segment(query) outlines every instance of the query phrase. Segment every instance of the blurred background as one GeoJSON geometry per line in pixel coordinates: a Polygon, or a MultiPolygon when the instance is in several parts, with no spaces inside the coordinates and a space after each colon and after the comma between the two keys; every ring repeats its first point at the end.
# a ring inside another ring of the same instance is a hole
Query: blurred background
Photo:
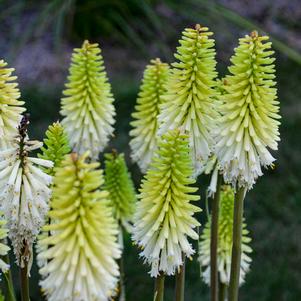
{"type": "MultiPolygon", "coordinates": [[[[46,1],[0,0],[0,57],[16,68],[23,99],[31,116],[30,134],[32,138],[43,139],[44,133],[49,124],[59,119],[60,98],[67,75],[71,51],[75,47],[80,47],[85,38],[100,44],[115,98],[117,114],[116,132],[108,150],[112,147],[125,154],[137,188],[141,179],[140,171],[129,159],[129,125],[143,71],[150,59],[158,57],[167,62],[173,62],[173,54],[182,30],[197,23],[208,26],[215,34],[219,75],[226,75],[228,62],[239,37],[255,29],[271,36],[277,58],[276,65],[282,117],[280,148],[275,155],[277,160],[275,169],[266,171],[264,177],[260,178],[252,191],[247,195],[245,215],[253,241],[252,267],[241,290],[241,301],[301,301],[301,167],[301,70],[301,5],[300,0],[243,0],[221,0],[217,1],[193,0],[176,1],[108,0],[52,0],[46,1]]],[[[127,300],[137,300],[152,301],[153,281],[147,274],[149,269],[138,257],[138,252],[128,237],[125,251],[127,300]]],[[[200,277],[200,270],[195,257],[187,266],[186,301],[209,300],[208,289],[200,277]]],[[[32,301],[43,300],[38,284],[37,269],[34,265],[31,280],[32,301]]],[[[199,183],[202,199],[199,206],[205,207],[204,193],[209,179],[201,176],[199,183]]],[[[173,300],[173,279],[168,277],[166,285],[166,301],[173,300]]],[[[17,286],[18,274],[14,270],[13,275],[17,286]]],[[[203,223],[207,220],[204,213],[200,217],[203,223]]]]}

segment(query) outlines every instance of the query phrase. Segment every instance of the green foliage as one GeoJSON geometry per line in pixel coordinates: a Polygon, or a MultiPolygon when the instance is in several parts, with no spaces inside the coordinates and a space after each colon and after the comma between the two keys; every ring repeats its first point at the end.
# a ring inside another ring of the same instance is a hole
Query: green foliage
{"type": "Polygon", "coordinates": [[[124,154],[117,154],[115,151],[111,154],[105,154],[105,188],[109,193],[110,206],[113,208],[113,214],[117,221],[126,227],[128,222],[132,220],[132,218],[135,208],[136,202],[136,198],[135,189],[129,172],[128,171],[124,157],[124,154]]]}
{"type": "Polygon", "coordinates": [[[158,122],[159,106],[162,102],[162,95],[167,92],[166,85],[169,73],[169,67],[167,63],[162,63],[160,59],[151,60],[150,64],[146,66],[143,77],[142,82],[138,96],[137,103],[135,107],[135,112],[131,114],[134,119],[135,120],[130,123],[133,128],[130,132],[130,136],[132,137],[130,144],[132,151],[132,160],[137,163],[143,172],[145,172],[151,161],[152,156],[157,146],[157,131],[159,126],[158,122]]]}
{"type": "Polygon", "coordinates": [[[183,31],[181,40],[179,42],[180,44],[174,57],[179,61],[172,64],[171,74],[167,86],[167,92],[163,97],[163,102],[160,108],[161,110],[159,117],[160,125],[159,134],[165,133],[168,129],[181,128],[189,134],[189,142],[191,150],[191,155],[195,170],[195,174],[199,174],[203,165],[211,154],[213,142],[210,133],[213,123],[218,115],[215,110],[215,80],[217,73],[215,69],[216,63],[215,56],[214,39],[210,38],[213,34],[207,30],[209,28],[196,25],[195,29],[187,28],[183,31]]]}
{"type": "Polygon", "coordinates": [[[140,200],[137,204],[137,208],[134,217],[134,223],[133,240],[144,250],[140,253],[151,266],[151,275],[157,277],[160,271],[170,275],[175,273],[176,269],[180,267],[183,263],[182,253],[189,258],[195,252],[188,241],[188,237],[194,239],[198,239],[198,235],[193,229],[199,225],[193,214],[202,210],[190,202],[201,199],[198,195],[193,194],[198,190],[196,187],[190,186],[196,182],[192,177],[193,169],[189,151],[188,137],[176,129],[166,132],[159,141],[158,148],[156,151],[150,166],[142,182],[139,196],[140,200]]]}
{"type": "Polygon", "coordinates": [[[76,48],[72,54],[71,65],[69,69],[68,83],[66,84],[66,88],[63,92],[64,96],[61,101],[62,108],[61,113],[64,117],[62,123],[68,135],[71,147],[76,152],[82,154],[89,149],[92,159],[98,158],[99,152],[103,150],[113,132],[113,128],[115,111],[113,104],[113,96],[111,92],[111,87],[108,81],[106,72],[104,67],[100,49],[97,44],[91,44],[85,40],[81,48],[76,48]]]}
{"type": "Polygon", "coordinates": [[[38,157],[43,159],[52,161],[54,164],[53,168],[46,169],[48,174],[54,175],[54,168],[60,167],[62,161],[65,155],[70,152],[70,149],[67,135],[64,130],[62,126],[58,121],[49,126],[46,132],[46,137],[44,140],[44,145],[41,149],[42,153],[38,154],[38,157]]]}

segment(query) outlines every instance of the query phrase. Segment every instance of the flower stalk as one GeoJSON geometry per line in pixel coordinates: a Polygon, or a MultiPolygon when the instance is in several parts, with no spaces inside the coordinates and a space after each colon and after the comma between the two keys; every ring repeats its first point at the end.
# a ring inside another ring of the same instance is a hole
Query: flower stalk
{"type": "Polygon", "coordinates": [[[164,299],[164,290],[165,274],[163,273],[161,273],[156,277],[155,282],[155,288],[154,297],[154,301],[163,301],[164,299]]]}
{"type": "Polygon", "coordinates": [[[179,269],[177,274],[176,275],[176,279],[175,296],[175,300],[178,301],[184,301],[185,291],[185,271],[186,265],[185,260],[185,256],[183,256],[183,264],[179,269]]]}
{"type": "Polygon", "coordinates": [[[242,245],[242,239],[243,217],[243,212],[244,200],[246,192],[246,187],[241,187],[237,189],[235,195],[234,212],[233,235],[232,257],[231,262],[230,287],[229,285],[229,301],[237,301],[238,299],[239,284],[240,276],[241,257],[242,245]]]}
{"type": "Polygon", "coordinates": [[[227,299],[226,300],[227,296],[227,286],[226,284],[221,282],[220,280],[219,282],[219,288],[218,292],[219,296],[218,300],[221,301],[226,301],[227,299]]]}
{"type": "Polygon", "coordinates": [[[126,299],[125,282],[125,278],[124,259],[124,247],[123,232],[123,228],[121,224],[119,226],[119,245],[121,246],[122,252],[119,259],[118,260],[119,269],[120,273],[118,288],[118,295],[116,299],[117,301],[117,299],[120,301],[125,301],[126,299]]]}
{"type": "Polygon", "coordinates": [[[211,220],[211,228],[210,251],[210,283],[211,301],[218,301],[218,245],[218,226],[219,210],[220,196],[220,192],[222,177],[218,175],[216,191],[212,199],[211,220]]]}
{"type": "MultiPolygon", "coordinates": [[[[20,267],[20,275],[21,293],[21,300],[24,301],[30,301],[29,292],[29,288],[28,269],[28,261],[26,260],[24,260],[23,267],[20,267]]],[[[26,258],[29,256],[27,254],[28,246],[24,241],[24,246],[22,254],[23,257],[26,258]]]]}

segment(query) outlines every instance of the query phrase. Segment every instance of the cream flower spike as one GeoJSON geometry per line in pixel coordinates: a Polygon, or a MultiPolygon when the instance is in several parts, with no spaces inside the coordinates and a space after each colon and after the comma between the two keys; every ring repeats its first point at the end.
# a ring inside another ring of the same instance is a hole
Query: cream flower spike
{"type": "Polygon", "coordinates": [[[131,156],[132,160],[138,164],[142,172],[145,173],[151,161],[152,156],[157,146],[157,142],[158,136],[157,137],[158,124],[159,106],[162,102],[162,96],[166,91],[166,84],[169,73],[169,67],[167,63],[162,63],[160,59],[158,58],[154,60],[151,60],[151,64],[147,65],[146,69],[145,69],[140,90],[135,108],[135,112],[131,116],[135,119],[130,123],[133,128],[130,132],[131,139],[130,146],[132,151],[131,156]]]}
{"type": "Polygon", "coordinates": [[[28,140],[27,132],[28,118],[23,116],[19,129],[19,134],[12,142],[11,147],[0,152],[0,204],[8,223],[9,237],[11,239],[18,264],[23,268],[25,260],[30,262],[32,245],[41,228],[44,223],[44,217],[48,210],[48,201],[51,195],[51,191],[49,187],[53,178],[41,170],[40,166],[50,168],[54,165],[51,161],[30,157],[28,155],[30,151],[38,149],[42,146],[41,142],[28,140]],[[24,257],[22,251],[25,244],[29,250],[28,254],[24,257]]]}
{"type": "MultiPolygon", "coordinates": [[[[0,211],[0,251],[0,256],[4,256],[7,255],[7,254],[10,249],[5,243],[8,231],[9,230],[5,228],[6,223],[7,223],[5,219],[3,217],[3,213],[0,211]]],[[[9,269],[9,265],[6,263],[0,258],[0,271],[4,273],[6,273],[9,269]]]]}
{"type": "Polygon", "coordinates": [[[158,148],[155,153],[151,164],[142,183],[139,197],[141,202],[138,202],[134,220],[133,239],[142,250],[141,255],[151,266],[151,276],[156,277],[162,272],[168,275],[173,275],[178,268],[183,264],[183,259],[182,254],[188,257],[195,253],[188,239],[188,237],[197,240],[198,236],[194,229],[200,223],[193,217],[194,213],[201,211],[201,209],[190,202],[199,200],[199,196],[194,194],[198,188],[189,185],[196,183],[192,177],[193,169],[189,151],[188,137],[176,129],[169,131],[161,137],[158,143],[158,148]]]}
{"type": "Polygon", "coordinates": [[[159,123],[160,121],[159,135],[163,134],[169,129],[179,128],[188,133],[192,159],[196,176],[202,172],[202,168],[211,154],[213,142],[210,132],[210,130],[216,121],[218,115],[215,109],[215,79],[217,75],[215,68],[216,65],[214,43],[214,39],[210,38],[213,34],[207,27],[196,25],[195,29],[187,28],[183,31],[181,40],[175,56],[178,62],[172,64],[173,67],[167,85],[167,93],[162,97],[163,102],[160,108],[159,123]]]}
{"type": "Polygon", "coordinates": [[[47,250],[42,251],[38,256],[39,261],[47,260],[47,265],[40,269],[43,279],[40,283],[48,301],[107,301],[113,294],[118,281],[119,271],[116,259],[120,257],[120,250],[117,242],[118,226],[112,215],[112,211],[108,204],[108,191],[98,190],[104,183],[103,172],[98,168],[100,163],[87,163],[88,153],[78,156],[76,153],[66,155],[60,167],[55,170],[53,196],[51,200],[51,209],[49,213],[51,223],[43,228],[44,231],[50,231],[51,236],[41,238],[38,244],[48,246],[47,250]]]}
{"type": "Polygon", "coordinates": [[[75,48],[72,57],[68,80],[65,91],[63,92],[64,96],[61,101],[61,113],[64,118],[62,122],[69,137],[70,144],[74,151],[81,154],[89,150],[92,158],[97,159],[99,154],[106,146],[114,130],[112,126],[114,123],[115,110],[113,104],[113,97],[104,66],[103,59],[101,55],[101,51],[97,44],[91,44],[86,40],[80,48],[75,48]]]}
{"type": "Polygon", "coordinates": [[[0,150],[5,148],[10,145],[10,140],[18,134],[18,126],[22,118],[22,113],[26,110],[22,106],[25,102],[18,100],[20,96],[20,92],[18,88],[18,84],[14,81],[18,78],[12,75],[14,68],[7,68],[7,63],[0,59],[0,150]]]}
{"type": "MultiPolygon", "coordinates": [[[[218,266],[219,278],[222,283],[228,285],[230,280],[232,246],[233,240],[232,241],[233,223],[234,201],[234,192],[230,185],[224,185],[221,190],[218,232],[218,266]]],[[[207,284],[210,284],[210,220],[206,224],[200,239],[199,246],[199,261],[203,270],[202,273],[202,277],[207,284]]],[[[251,238],[248,236],[249,232],[246,228],[246,224],[244,222],[242,233],[242,251],[240,277],[240,284],[244,283],[245,276],[250,267],[251,259],[248,255],[253,251],[249,245],[251,238]]]]}
{"type": "Polygon", "coordinates": [[[215,138],[216,142],[215,151],[221,166],[224,176],[225,181],[234,185],[245,186],[250,190],[258,177],[262,175],[261,166],[267,167],[272,165],[274,159],[268,149],[276,150],[279,139],[279,103],[277,99],[277,92],[275,78],[275,67],[273,63],[275,59],[270,56],[275,52],[271,50],[271,42],[269,42],[267,36],[259,36],[256,32],[252,32],[251,36],[247,35],[239,40],[239,46],[235,49],[235,53],[231,59],[232,65],[229,69],[231,75],[227,76],[224,82],[223,88],[227,91],[222,97],[221,113],[223,116],[220,120],[218,130],[215,131],[215,138]]]}

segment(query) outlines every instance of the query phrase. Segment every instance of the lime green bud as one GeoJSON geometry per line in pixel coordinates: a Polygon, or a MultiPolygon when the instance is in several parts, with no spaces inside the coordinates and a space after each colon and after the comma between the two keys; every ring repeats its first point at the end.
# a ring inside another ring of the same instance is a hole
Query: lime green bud
{"type": "Polygon", "coordinates": [[[117,221],[127,227],[130,220],[131,222],[135,208],[136,200],[136,196],[134,186],[130,174],[129,174],[123,154],[118,155],[115,151],[114,153],[105,155],[105,188],[109,193],[110,206],[113,208],[113,214],[117,221]]]}
{"type": "Polygon", "coordinates": [[[179,46],[175,57],[178,61],[172,64],[171,74],[167,86],[167,92],[163,97],[163,102],[160,108],[161,111],[159,117],[160,125],[159,134],[162,134],[169,129],[180,128],[188,133],[192,159],[194,166],[196,175],[200,174],[202,166],[207,160],[212,151],[212,145],[213,141],[210,134],[210,130],[215,122],[217,114],[214,107],[215,97],[215,79],[217,75],[215,68],[216,65],[214,43],[214,39],[210,38],[213,33],[208,31],[208,28],[196,25],[195,29],[187,28],[183,31],[179,46]]]}
{"type": "Polygon", "coordinates": [[[22,118],[22,113],[26,110],[23,106],[24,102],[19,100],[20,94],[19,90],[18,85],[15,81],[18,77],[11,75],[15,68],[6,68],[7,63],[0,59],[0,149],[5,148],[10,145],[10,141],[18,134],[18,126],[22,118]]]}
{"type": "Polygon", "coordinates": [[[66,90],[63,92],[64,96],[61,101],[62,108],[61,113],[64,117],[62,123],[65,128],[68,135],[71,146],[73,150],[81,154],[88,150],[91,152],[91,156],[95,159],[108,143],[109,137],[113,134],[113,129],[115,110],[113,104],[113,97],[104,66],[103,59],[101,55],[101,51],[97,44],[91,44],[86,40],[80,48],[76,48],[72,54],[71,65],[69,72],[68,82],[66,85],[66,90]]]}
{"type": "Polygon", "coordinates": [[[223,103],[220,108],[221,113],[223,117],[219,119],[219,126],[215,133],[215,138],[216,142],[215,151],[220,163],[224,175],[225,181],[235,185],[251,187],[262,174],[261,166],[267,167],[272,165],[274,158],[270,153],[269,149],[276,150],[279,139],[279,103],[277,99],[277,91],[276,87],[274,58],[272,58],[274,51],[271,50],[271,42],[269,42],[267,36],[260,36],[254,31],[250,36],[247,35],[239,40],[239,46],[235,48],[235,52],[231,59],[232,64],[229,70],[231,74],[226,77],[223,88],[227,91],[222,96],[223,103]]]}
{"type": "Polygon", "coordinates": [[[193,168],[189,151],[188,137],[176,129],[169,131],[159,140],[157,149],[150,166],[142,183],[136,212],[134,216],[134,222],[133,239],[142,249],[141,255],[151,266],[151,275],[156,277],[161,272],[171,275],[183,264],[183,259],[182,254],[189,257],[195,252],[187,238],[198,239],[198,235],[193,229],[200,224],[194,219],[193,214],[202,210],[190,202],[199,200],[199,196],[194,194],[198,189],[189,185],[196,183],[192,176],[193,172],[193,168]]]}
{"type": "Polygon", "coordinates": [[[112,215],[112,211],[108,204],[108,192],[100,189],[104,182],[103,172],[98,168],[100,163],[87,163],[88,152],[81,156],[74,153],[65,156],[60,168],[57,168],[54,178],[53,196],[51,200],[49,215],[51,223],[44,227],[44,231],[50,231],[51,235],[47,237],[41,236],[40,245],[48,246],[38,255],[38,259],[47,263],[39,270],[43,278],[41,285],[49,301],[82,300],[93,300],[102,301],[107,300],[112,294],[118,280],[119,272],[116,260],[120,255],[120,250],[117,242],[118,226],[112,215]]]}
{"type": "Polygon", "coordinates": [[[131,123],[134,129],[130,131],[130,135],[132,138],[130,144],[132,151],[132,158],[134,162],[137,162],[142,171],[145,172],[151,161],[152,156],[157,146],[157,136],[158,124],[159,106],[162,102],[162,96],[166,91],[166,84],[169,72],[169,67],[167,63],[162,63],[160,59],[157,58],[147,65],[143,76],[142,83],[135,108],[135,112],[131,116],[135,119],[131,123]]]}
{"type": "MultiPolygon", "coordinates": [[[[219,278],[221,282],[228,285],[230,280],[231,260],[233,237],[233,224],[234,202],[234,193],[231,187],[229,186],[223,186],[221,191],[219,217],[218,232],[218,266],[219,278]]],[[[211,224],[209,220],[206,224],[199,243],[199,259],[201,266],[203,269],[202,275],[206,283],[210,285],[210,233],[211,231],[210,226],[211,224]]],[[[251,238],[248,237],[249,232],[246,228],[246,224],[244,222],[242,233],[242,249],[241,260],[240,283],[243,283],[246,274],[249,270],[251,259],[248,255],[252,252],[252,250],[249,245],[251,238]]]]}
{"type": "Polygon", "coordinates": [[[60,123],[56,122],[49,126],[46,132],[46,137],[44,140],[44,145],[41,149],[43,153],[39,154],[38,153],[38,157],[43,159],[52,161],[54,164],[53,168],[47,169],[47,173],[54,176],[54,168],[59,167],[65,155],[70,152],[70,149],[67,135],[64,129],[60,123]]]}

